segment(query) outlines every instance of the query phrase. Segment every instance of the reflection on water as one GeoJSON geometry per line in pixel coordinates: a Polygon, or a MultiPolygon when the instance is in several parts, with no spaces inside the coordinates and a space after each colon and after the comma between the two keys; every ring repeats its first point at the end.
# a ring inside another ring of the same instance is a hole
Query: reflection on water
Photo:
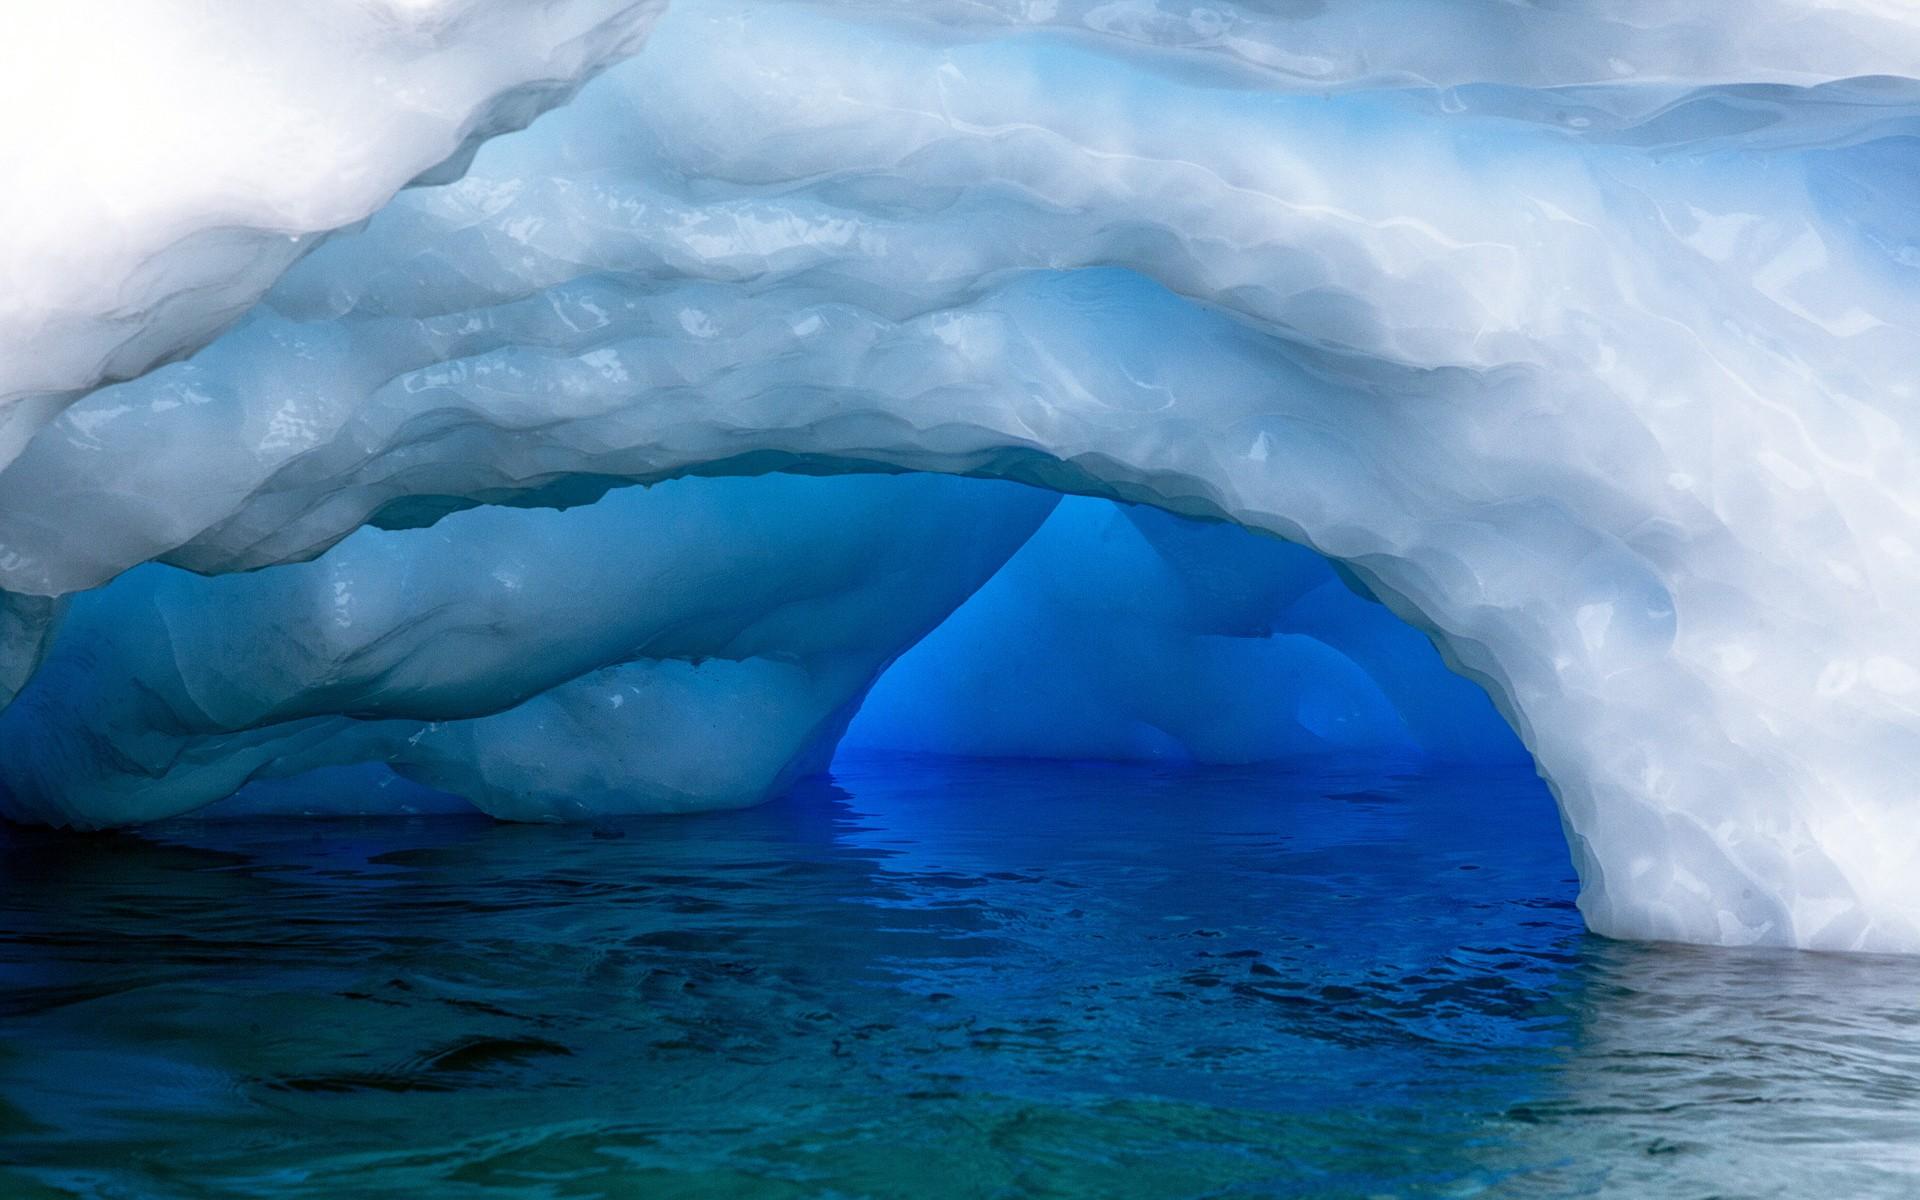
{"type": "Polygon", "coordinates": [[[137,835],[78,838],[10,831],[0,848],[0,1195],[13,1196],[1011,1196],[1908,1195],[1920,1185],[1920,962],[1616,945],[1583,934],[1551,805],[1537,782],[1517,775],[1397,775],[1385,768],[1291,776],[866,761],[757,811],[568,828],[503,826],[456,818],[392,822],[178,822],[137,835]]]}

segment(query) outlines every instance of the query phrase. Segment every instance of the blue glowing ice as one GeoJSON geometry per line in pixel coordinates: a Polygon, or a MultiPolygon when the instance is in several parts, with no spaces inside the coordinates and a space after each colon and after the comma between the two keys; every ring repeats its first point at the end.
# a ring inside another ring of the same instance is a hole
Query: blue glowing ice
{"type": "Polygon", "coordinates": [[[848,748],[967,756],[1150,760],[1176,763],[1239,764],[1346,753],[1445,762],[1526,762],[1525,752],[1480,689],[1447,669],[1425,637],[1341,578],[1326,560],[1302,547],[1227,526],[1183,520],[1153,509],[1071,497],[978,593],[885,673],[846,736],[848,748]]]}

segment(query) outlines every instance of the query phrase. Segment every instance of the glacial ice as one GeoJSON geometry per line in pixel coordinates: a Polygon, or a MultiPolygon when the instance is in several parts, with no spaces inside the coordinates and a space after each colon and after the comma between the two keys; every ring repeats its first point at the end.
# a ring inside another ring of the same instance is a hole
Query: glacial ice
{"type": "MultiPolygon", "coordinates": [[[[490,522],[595,521],[719,482],[678,476],[935,472],[996,478],[1231,522],[1325,553],[1491,696],[1556,792],[1591,926],[1610,935],[1920,953],[1920,650],[1906,616],[1920,602],[1915,455],[1920,18],[1882,0],[1763,0],[1733,8],[1625,0],[1566,6],[1366,0],[1348,4],[1156,0],[675,0],[643,49],[525,130],[488,140],[461,179],[404,190],[361,228],[225,257],[188,248],[151,270],[159,219],[125,248],[98,235],[120,219],[91,193],[6,227],[7,293],[83,314],[0,325],[1,362],[24,373],[31,440],[0,478],[0,689],[24,688],[1,719],[8,814],[93,824],[182,810],[257,774],[370,760],[516,816],[631,804],[635,761],[685,749],[684,771],[729,771],[700,750],[766,753],[755,777],[804,769],[880,668],[1014,552],[1027,500],[991,515],[894,490],[827,522],[821,537],[883,556],[894,534],[916,538],[912,570],[842,583],[877,590],[815,650],[848,663],[833,682],[740,678],[720,731],[630,743],[607,712],[633,669],[671,696],[690,660],[624,642],[518,684],[489,676],[451,710],[394,702],[376,673],[340,686],[265,647],[320,645],[325,571],[353,561],[397,630],[483,608],[490,522]],[[265,299],[201,352],[55,407],[96,380],[134,374],[218,329],[276,273],[265,299]],[[402,549],[450,537],[437,594],[401,582],[402,549]],[[917,616],[845,648],[832,641],[926,588],[917,616]],[[138,679],[196,679],[190,704],[143,711],[138,679]],[[542,748],[606,742],[565,778],[542,748]],[[97,241],[114,254],[74,273],[60,264],[97,241]]],[[[303,172],[209,122],[210,193],[176,197],[171,229],[215,229],[270,176],[321,218],[248,226],[306,232],[345,224],[491,123],[486,100],[545,72],[570,80],[629,47],[653,6],[548,5],[611,22],[544,68],[552,44],[461,40],[501,16],[470,0],[413,45],[464,44],[495,73],[428,136],[364,148],[378,186],[330,178],[331,143],[302,144],[303,172]]],[[[586,559],[633,544],[690,561],[766,517],[744,498],[702,526],[639,513],[586,559]]],[[[581,605],[582,640],[703,600],[581,605]]],[[[490,669],[396,642],[391,666],[430,694],[436,671],[490,669]]],[[[794,561],[744,564],[714,596],[757,586],[770,614],[794,561]]],[[[501,626],[506,658],[545,663],[556,619],[501,626]]],[[[63,136],[82,146],[113,112],[66,105],[63,136]]]]}
{"type": "Polygon", "coordinates": [[[1342,754],[1438,763],[1526,762],[1526,753],[1480,689],[1446,669],[1428,639],[1341,579],[1325,559],[1302,547],[1221,524],[1182,520],[1155,509],[1070,497],[985,585],[882,675],[841,742],[849,750],[995,758],[1026,757],[1245,765],[1342,754]]]}
{"type": "MultiPolygon", "coordinates": [[[[491,814],[528,820],[742,805],[762,800],[799,773],[819,769],[877,671],[946,616],[1022,544],[1057,498],[1019,485],[925,476],[770,477],[684,481],[614,492],[595,504],[563,511],[487,507],[454,514],[428,530],[361,530],[320,560],[210,578],[151,563],[75,599],[44,664],[0,718],[0,790],[10,817],[86,827],[150,820],[200,809],[254,782],[363,763],[383,763],[409,782],[464,797],[491,814]]],[[[310,788],[287,793],[288,807],[305,805],[310,788]]]]}
{"type": "Polygon", "coordinates": [[[104,0],[62,0],[57,4],[12,6],[0,47],[0,156],[9,184],[0,195],[0,398],[0,467],[61,407],[100,381],[129,377],[200,345],[252,305],[284,269],[324,233],[365,218],[411,180],[454,177],[483,139],[520,126],[573,91],[587,75],[637,48],[666,0],[311,0],[263,5],[250,0],[150,0],[131,6],[104,0]]]}

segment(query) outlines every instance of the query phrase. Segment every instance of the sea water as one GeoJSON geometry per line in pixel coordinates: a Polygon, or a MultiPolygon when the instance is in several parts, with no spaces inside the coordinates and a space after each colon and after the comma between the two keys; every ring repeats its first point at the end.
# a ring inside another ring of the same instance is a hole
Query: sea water
{"type": "Polygon", "coordinates": [[[1545,787],[1529,773],[1362,764],[1251,771],[862,758],[755,810],[560,827],[453,817],[356,821],[186,821],[101,836],[0,833],[0,1194],[9,1197],[475,1197],[1899,1196],[1920,1193],[1920,961],[1612,943],[1583,932],[1567,850],[1545,787]]]}

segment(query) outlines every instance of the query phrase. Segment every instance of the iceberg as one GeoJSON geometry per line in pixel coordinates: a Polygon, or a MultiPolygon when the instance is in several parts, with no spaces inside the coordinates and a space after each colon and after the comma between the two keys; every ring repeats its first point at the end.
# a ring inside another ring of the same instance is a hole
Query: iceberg
{"type": "MultiPolygon", "coordinates": [[[[1237,526],[1312,550],[1484,692],[1554,789],[1591,928],[1611,936],[1920,953],[1920,664],[1915,402],[1920,395],[1920,225],[1909,186],[1920,163],[1920,21],[1896,4],[1762,0],[1737,14],[1642,0],[1568,6],[1368,0],[1346,5],[1117,0],[677,0],[670,6],[550,4],[552,24],[515,25],[513,5],[365,3],[297,10],[400,22],[393,46],[462,46],[489,69],[464,92],[428,73],[409,99],[454,89],[431,134],[367,146],[363,188],[299,173],[209,120],[210,164],[179,168],[226,197],[329,197],[303,217],[231,221],[221,199],[192,198],[56,289],[61,264],[122,219],[88,202],[5,225],[8,293],[83,315],[0,325],[23,431],[0,481],[0,687],[8,816],[86,825],[138,820],[207,803],[257,777],[370,762],[511,817],[749,801],[816,763],[890,660],[980,589],[1064,493],[1237,526]],[[779,551],[672,597],[562,583],[563,609],[500,609],[487,655],[397,637],[366,674],[329,675],[328,570],[382,611],[366,637],[492,613],[490,564],[523,537],[531,573],[662,555],[688,568],[776,518],[844,568],[851,617],[779,622],[781,589],[813,567],[779,551]],[[706,679],[725,639],[667,636],[743,590],[778,634],[706,679]],[[214,255],[180,231],[276,228],[214,255]],[[507,94],[552,100],[623,54],[539,120],[507,94]],[[837,661],[831,678],[788,669],[812,653],[837,661]],[[526,30],[575,30],[562,53],[526,30]],[[708,519],[670,514],[711,494],[708,519]]],[[[1295,660],[1349,663],[1316,686],[1380,739],[1412,738],[1434,702],[1392,696],[1391,635],[1340,613],[1295,660]]],[[[1223,759],[1251,751],[1203,707],[1158,719],[1089,713],[1161,732],[1132,746],[1223,759]]],[[[106,137],[113,114],[67,105],[68,140],[106,137]]],[[[1169,637],[1211,636],[1209,619],[1182,625],[1162,611],[1141,618],[1169,637]]],[[[353,59],[326,87],[350,94],[382,68],[353,59]]],[[[243,52],[285,66],[303,61],[265,34],[243,52]]],[[[952,748],[992,731],[950,720],[933,740],[952,748]]],[[[208,19],[254,30],[238,5],[208,19]]]]}

